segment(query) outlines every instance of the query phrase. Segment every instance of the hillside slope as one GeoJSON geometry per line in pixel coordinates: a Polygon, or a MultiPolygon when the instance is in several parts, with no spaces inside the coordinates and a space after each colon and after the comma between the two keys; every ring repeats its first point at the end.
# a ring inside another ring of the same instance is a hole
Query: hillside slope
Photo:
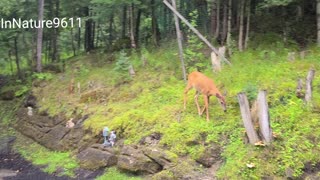
{"type": "MultiPolygon", "coordinates": [[[[188,156],[197,160],[207,148],[216,144],[222,148],[222,155],[224,163],[218,172],[218,177],[234,179],[240,178],[283,177],[290,176],[299,177],[308,169],[312,169],[320,160],[318,155],[320,151],[319,141],[320,133],[317,129],[320,124],[319,114],[320,106],[320,78],[316,75],[314,82],[313,107],[305,106],[304,102],[296,97],[295,92],[297,79],[306,77],[308,70],[312,67],[318,74],[320,53],[317,49],[311,49],[309,54],[304,58],[289,62],[286,56],[289,51],[280,44],[275,43],[273,48],[249,50],[244,53],[235,53],[232,58],[233,66],[224,66],[222,73],[212,74],[209,64],[204,73],[213,78],[222,91],[226,93],[228,112],[224,113],[221,109],[215,97],[211,97],[210,111],[211,121],[206,123],[205,117],[198,117],[193,100],[193,92],[189,93],[187,110],[183,112],[183,91],[186,84],[182,81],[176,50],[170,47],[156,51],[143,51],[141,56],[134,52],[129,58],[136,70],[136,76],[130,78],[126,72],[115,70],[117,57],[98,53],[74,58],[69,61],[66,73],[53,75],[44,85],[33,88],[33,94],[38,97],[42,111],[47,111],[51,116],[62,112],[69,118],[73,118],[74,114],[90,115],[85,122],[85,127],[98,135],[104,126],[117,130],[119,139],[124,140],[124,144],[137,144],[142,138],[154,133],[161,134],[160,146],[172,153],[181,156],[188,156]],[[236,96],[241,91],[245,91],[252,103],[259,89],[267,89],[272,129],[278,136],[269,147],[254,147],[244,143],[244,131],[236,96]],[[246,164],[254,163],[255,168],[248,168],[246,164]],[[74,93],[69,92],[70,85],[74,87],[74,93]],[[142,55],[147,61],[146,66],[142,61],[142,55]]],[[[199,104],[203,104],[202,97],[199,104]]]]}

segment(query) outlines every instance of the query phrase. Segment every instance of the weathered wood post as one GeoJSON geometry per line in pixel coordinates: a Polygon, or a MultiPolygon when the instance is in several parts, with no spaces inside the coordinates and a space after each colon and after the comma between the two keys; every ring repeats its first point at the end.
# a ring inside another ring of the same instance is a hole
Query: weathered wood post
{"type": "Polygon", "coordinates": [[[246,131],[247,135],[249,139],[250,144],[254,144],[260,141],[258,136],[254,128],[254,126],[252,122],[251,115],[250,111],[249,104],[247,97],[245,93],[242,92],[237,94],[240,107],[242,118],[246,131]]]}
{"type": "Polygon", "coordinates": [[[268,104],[266,98],[266,91],[264,90],[260,91],[259,90],[258,99],[257,97],[258,107],[258,111],[260,131],[264,144],[268,144],[267,145],[272,141],[272,130],[270,124],[270,119],[269,115],[268,104]]]}
{"type": "Polygon", "coordinates": [[[220,58],[218,58],[214,52],[211,52],[211,58],[212,68],[214,72],[219,72],[221,71],[221,67],[220,58]]]}
{"type": "Polygon", "coordinates": [[[316,70],[312,69],[310,70],[309,70],[306,80],[306,92],[305,99],[306,103],[310,103],[310,102],[312,98],[312,82],[314,77],[315,71],[316,70]]]}
{"type": "Polygon", "coordinates": [[[303,88],[303,80],[300,78],[299,78],[297,83],[296,92],[296,96],[299,98],[303,98],[304,97],[303,88]]]}

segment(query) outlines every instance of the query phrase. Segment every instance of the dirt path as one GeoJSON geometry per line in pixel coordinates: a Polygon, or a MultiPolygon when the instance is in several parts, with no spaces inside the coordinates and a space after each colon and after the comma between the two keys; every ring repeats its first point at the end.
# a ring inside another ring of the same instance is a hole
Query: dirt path
{"type": "Polygon", "coordinates": [[[65,177],[59,177],[45,173],[45,172],[41,171],[39,167],[34,166],[29,162],[24,159],[18,154],[8,153],[10,154],[4,154],[0,155],[0,179],[7,180],[59,180],[67,180],[71,178],[65,177]]]}

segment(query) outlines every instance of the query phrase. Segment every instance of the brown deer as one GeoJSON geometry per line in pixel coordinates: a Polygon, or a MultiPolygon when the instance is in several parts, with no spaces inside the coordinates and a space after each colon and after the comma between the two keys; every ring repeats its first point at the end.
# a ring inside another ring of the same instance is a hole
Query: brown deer
{"type": "Polygon", "coordinates": [[[187,95],[188,91],[192,89],[193,88],[196,90],[195,101],[198,110],[198,114],[201,116],[203,113],[205,109],[206,111],[207,118],[206,116],[207,121],[209,121],[209,112],[208,108],[209,104],[209,100],[210,96],[216,96],[218,99],[222,108],[226,113],[226,103],[225,99],[218,89],[213,81],[202,73],[196,71],[191,73],[190,73],[188,77],[188,83],[184,91],[184,109],[186,109],[187,95]],[[199,106],[198,99],[199,94],[203,94],[204,100],[205,105],[202,111],[201,111],[199,106]]]}

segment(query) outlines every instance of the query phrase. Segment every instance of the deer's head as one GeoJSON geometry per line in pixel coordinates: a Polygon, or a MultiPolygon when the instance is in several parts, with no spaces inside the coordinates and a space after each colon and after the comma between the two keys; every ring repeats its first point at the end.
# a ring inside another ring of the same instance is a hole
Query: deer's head
{"type": "Polygon", "coordinates": [[[224,96],[220,95],[222,94],[217,93],[216,96],[218,99],[221,106],[225,113],[227,111],[226,104],[226,102],[224,96]]]}

